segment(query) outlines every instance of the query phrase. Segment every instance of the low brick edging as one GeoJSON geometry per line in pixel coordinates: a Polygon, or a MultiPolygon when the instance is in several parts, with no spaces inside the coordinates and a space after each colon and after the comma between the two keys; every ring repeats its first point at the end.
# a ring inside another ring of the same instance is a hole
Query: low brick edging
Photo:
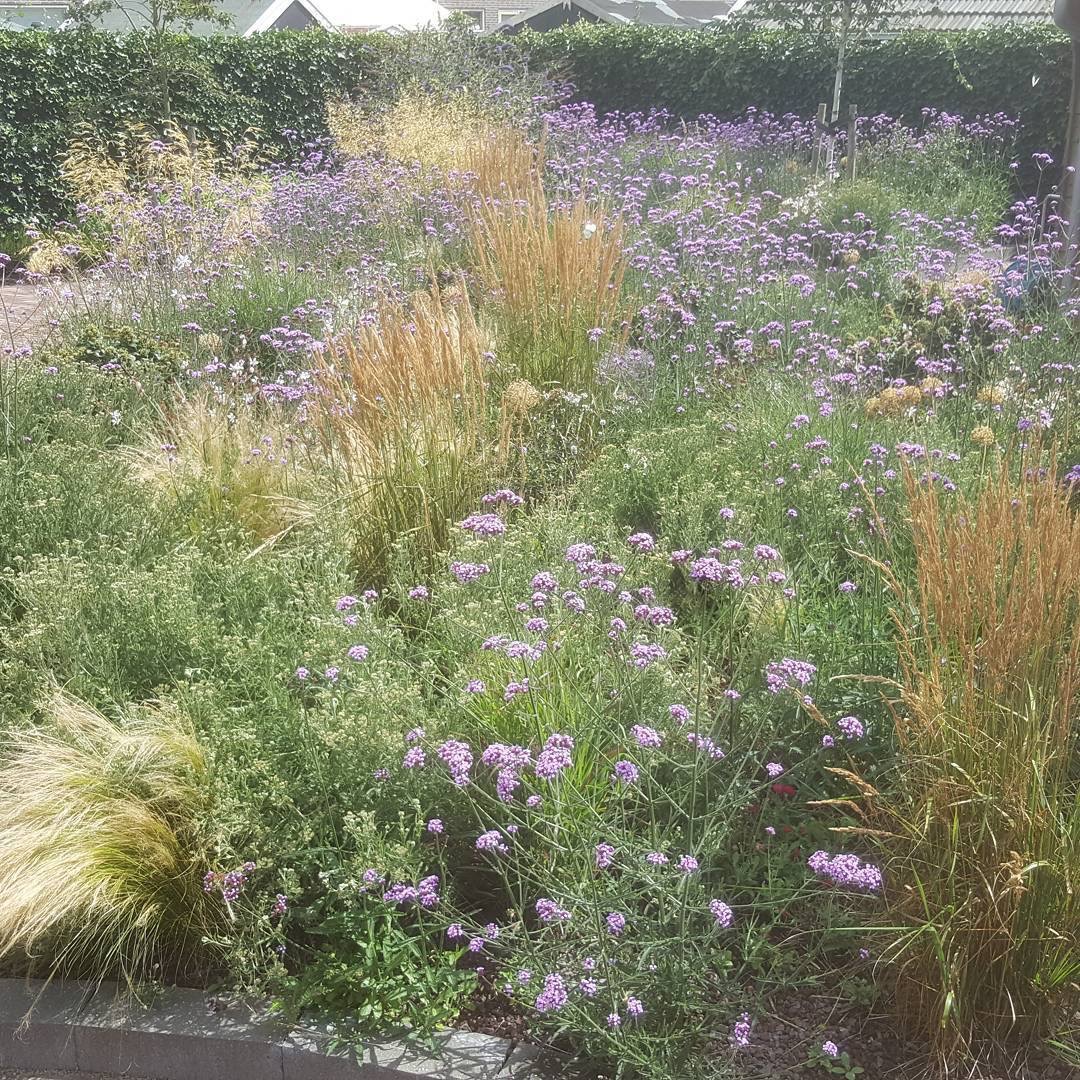
{"type": "Polygon", "coordinates": [[[542,1080],[546,1077],[537,1048],[478,1033],[446,1032],[435,1036],[436,1050],[403,1039],[365,1043],[361,1050],[331,1050],[327,1032],[301,1028],[290,1030],[271,1020],[245,1015],[241,1005],[219,1005],[199,990],[171,989],[143,1006],[120,993],[116,984],[64,984],[0,978],[0,1067],[101,1072],[168,1080],[419,1080],[542,1080]]]}

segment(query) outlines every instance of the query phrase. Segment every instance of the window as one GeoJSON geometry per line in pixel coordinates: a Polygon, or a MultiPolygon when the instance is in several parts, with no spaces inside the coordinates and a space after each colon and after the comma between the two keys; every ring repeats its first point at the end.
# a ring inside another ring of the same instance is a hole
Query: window
{"type": "Polygon", "coordinates": [[[498,10],[498,24],[501,25],[509,22],[523,14],[523,9],[512,9],[508,10],[498,10]]]}
{"type": "Polygon", "coordinates": [[[460,9],[454,11],[453,14],[462,16],[474,24],[476,30],[481,32],[484,28],[484,11],[481,9],[460,9]]]}

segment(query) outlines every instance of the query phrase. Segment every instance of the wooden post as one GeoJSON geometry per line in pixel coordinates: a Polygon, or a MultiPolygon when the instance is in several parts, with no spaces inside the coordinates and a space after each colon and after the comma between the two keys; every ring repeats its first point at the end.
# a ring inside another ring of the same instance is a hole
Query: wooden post
{"type": "Polygon", "coordinates": [[[814,176],[817,176],[822,160],[822,147],[826,129],[827,103],[819,104],[815,126],[812,150],[811,170],[814,176]]]}
{"type": "Polygon", "coordinates": [[[858,105],[850,104],[849,109],[847,136],[847,157],[846,174],[849,182],[853,182],[856,175],[857,131],[858,105]]]}

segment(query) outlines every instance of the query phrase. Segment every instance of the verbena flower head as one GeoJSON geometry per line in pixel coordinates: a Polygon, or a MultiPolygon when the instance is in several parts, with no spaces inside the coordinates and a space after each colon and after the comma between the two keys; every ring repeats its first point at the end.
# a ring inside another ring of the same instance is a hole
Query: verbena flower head
{"type": "Polygon", "coordinates": [[[598,869],[607,869],[612,865],[617,850],[612,845],[602,842],[596,845],[595,852],[595,864],[598,869]]]}
{"type": "Polygon", "coordinates": [[[729,928],[733,925],[734,919],[734,914],[730,906],[726,903],[718,899],[712,899],[709,904],[709,911],[713,915],[716,925],[723,929],[729,928]]]}
{"type": "Polygon", "coordinates": [[[481,500],[482,504],[486,506],[497,505],[505,505],[509,507],[520,507],[524,502],[524,498],[516,493],[509,489],[501,489],[485,494],[481,500]]]}
{"type": "Polygon", "coordinates": [[[733,1047],[740,1048],[744,1048],[750,1045],[751,1026],[749,1013],[743,1013],[733,1026],[729,1037],[729,1041],[733,1047]]]}
{"type": "Polygon", "coordinates": [[[631,645],[629,663],[641,670],[645,670],[654,663],[667,657],[667,651],[657,643],[638,642],[631,645]]]}
{"type": "Polygon", "coordinates": [[[470,532],[479,537],[485,538],[503,535],[506,531],[507,525],[498,514],[490,513],[472,513],[459,523],[463,530],[470,532]]]}
{"type": "Polygon", "coordinates": [[[863,738],[865,731],[864,726],[860,720],[853,716],[846,716],[837,721],[837,726],[847,740],[857,740],[863,738]]]}
{"type": "Polygon", "coordinates": [[[555,922],[565,922],[570,920],[571,913],[551,899],[543,898],[536,901],[535,907],[537,914],[541,921],[546,923],[555,922]]]}
{"type": "Polygon", "coordinates": [[[849,888],[858,891],[877,893],[883,889],[883,878],[879,867],[864,863],[854,854],[841,854],[833,855],[819,850],[808,858],[808,865],[814,874],[841,888],[849,888]]]}
{"type": "Polygon", "coordinates": [[[456,561],[450,565],[451,572],[461,584],[469,584],[475,581],[480,577],[490,572],[490,567],[486,564],[478,564],[456,561]]]}
{"type": "Polygon", "coordinates": [[[455,783],[462,787],[468,783],[470,771],[474,760],[471,748],[465,743],[455,740],[448,740],[439,747],[437,753],[446,765],[455,783]]]}
{"type": "Polygon", "coordinates": [[[606,926],[609,933],[616,936],[620,935],[624,930],[626,926],[626,920],[625,916],[617,912],[611,912],[606,916],[605,921],[606,926]]]}
{"type": "Polygon", "coordinates": [[[544,987],[535,1000],[535,1007],[540,1013],[557,1012],[564,1007],[568,999],[568,995],[563,977],[556,973],[545,976],[544,987]]]}
{"type": "Polygon", "coordinates": [[[615,764],[612,776],[613,782],[629,785],[635,783],[639,777],[639,772],[635,764],[627,760],[620,760],[615,764]]]}
{"type": "Polygon", "coordinates": [[[661,747],[663,740],[663,736],[659,732],[652,728],[637,724],[631,728],[631,735],[640,747],[647,748],[652,748],[661,747]]]}
{"type": "Polygon", "coordinates": [[[792,658],[785,658],[779,661],[772,661],[767,664],[765,670],[766,687],[769,693],[777,694],[786,689],[804,688],[811,682],[818,669],[813,664],[792,658]]]}
{"type": "Polygon", "coordinates": [[[497,830],[488,830],[480,835],[475,842],[476,850],[493,852],[504,854],[509,850],[503,839],[502,834],[497,830]]]}

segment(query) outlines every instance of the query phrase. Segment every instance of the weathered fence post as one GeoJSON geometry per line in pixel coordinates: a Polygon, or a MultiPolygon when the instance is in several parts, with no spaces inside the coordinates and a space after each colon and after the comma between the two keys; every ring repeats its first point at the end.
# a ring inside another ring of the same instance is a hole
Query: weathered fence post
{"type": "Polygon", "coordinates": [[[847,180],[854,182],[856,175],[857,133],[858,105],[852,104],[849,108],[847,135],[847,155],[846,170],[847,180]]]}

